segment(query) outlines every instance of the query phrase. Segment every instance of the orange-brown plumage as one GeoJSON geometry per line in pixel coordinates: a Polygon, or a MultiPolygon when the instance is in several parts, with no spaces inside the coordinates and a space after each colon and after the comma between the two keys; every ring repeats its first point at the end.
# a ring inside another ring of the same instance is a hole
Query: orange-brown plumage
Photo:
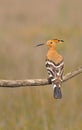
{"type": "Polygon", "coordinates": [[[63,57],[57,53],[57,52],[54,48],[50,48],[47,53],[46,58],[47,59],[51,60],[52,61],[56,64],[57,64],[63,60],[63,57]]]}
{"type": "Polygon", "coordinates": [[[56,48],[57,44],[62,42],[64,40],[60,40],[55,39],[47,41],[47,43],[46,43],[48,47],[49,48],[47,53],[46,58],[54,62],[56,63],[54,64],[57,64],[63,60],[63,57],[59,54],[58,53],[56,50],[56,48]]]}

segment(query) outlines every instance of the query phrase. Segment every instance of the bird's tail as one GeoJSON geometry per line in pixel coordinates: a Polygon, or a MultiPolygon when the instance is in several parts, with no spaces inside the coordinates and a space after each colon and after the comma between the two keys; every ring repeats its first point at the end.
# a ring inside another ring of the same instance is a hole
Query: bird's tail
{"type": "Polygon", "coordinates": [[[54,92],[54,98],[59,99],[63,98],[62,97],[61,88],[60,84],[54,84],[53,88],[54,92]]]}

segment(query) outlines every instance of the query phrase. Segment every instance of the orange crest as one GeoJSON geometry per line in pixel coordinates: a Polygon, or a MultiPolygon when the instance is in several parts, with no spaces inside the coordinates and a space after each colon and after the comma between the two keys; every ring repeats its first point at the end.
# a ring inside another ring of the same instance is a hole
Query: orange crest
{"type": "Polygon", "coordinates": [[[52,40],[48,40],[46,44],[50,47],[55,47],[56,45],[56,44],[64,42],[63,40],[53,39],[52,40]]]}

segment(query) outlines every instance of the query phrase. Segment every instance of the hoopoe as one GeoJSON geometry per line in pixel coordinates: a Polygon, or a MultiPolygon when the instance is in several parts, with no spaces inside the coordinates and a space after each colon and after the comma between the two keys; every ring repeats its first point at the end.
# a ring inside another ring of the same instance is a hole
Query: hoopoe
{"type": "MultiPolygon", "coordinates": [[[[62,80],[63,76],[62,78],[64,67],[64,62],[63,57],[59,54],[58,53],[56,50],[57,43],[58,44],[64,42],[63,40],[53,39],[51,40],[49,40],[46,42],[47,47],[48,45],[48,51],[46,57],[45,65],[48,72],[49,77],[48,80],[50,82],[53,84],[54,96],[54,98],[59,99],[63,98],[62,97],[61,88],[61,84],[62,80]]],[[[46,44],[45,43],[43,43],[41,44],[36,45],[39,46],[46,44]]]]}

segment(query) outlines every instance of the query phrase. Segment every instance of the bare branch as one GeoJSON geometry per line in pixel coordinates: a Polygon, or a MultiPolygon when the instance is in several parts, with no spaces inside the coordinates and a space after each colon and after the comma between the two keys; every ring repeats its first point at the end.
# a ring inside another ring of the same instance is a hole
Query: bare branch
{"type": "MultiPolygon", "coordinates": [[[[17,87],[21,87],[30,86],[28,87],[33,86],[39,86],[48,85],[49,84],[48,79],[28,79],[24,80],[0,80],[0,87],[11,87],[12,88],[17,87]]],[[[79,68],[73,71],[74,72],[67,73],[67,74],[63,76],[63,81],[61,82],[64,82],[72,78],[81,73],[82,73],[82,67],[79,67],[79,68]]]]}

